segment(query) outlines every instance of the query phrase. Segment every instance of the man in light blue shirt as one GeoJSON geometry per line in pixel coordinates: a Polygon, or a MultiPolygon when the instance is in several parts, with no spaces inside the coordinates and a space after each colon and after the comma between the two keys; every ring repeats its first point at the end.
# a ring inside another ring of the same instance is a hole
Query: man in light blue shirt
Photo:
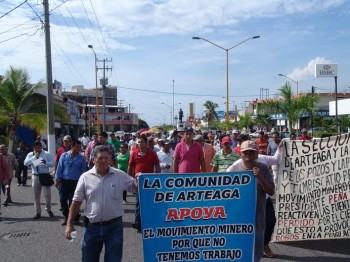
{"type": "MultiPolygon", "coordinates": [[[[55,178],[55,186],[59,189],[60,201],[62,209],[62,213],[65,218],[61,225],[66,225],[69,212],[69,208],[72,202],[72,199],[79,179],[82,174],[86,171],[86,167],[85,158],[80,154],[82,147],[81,141],[73,141],[71,150],[62,154],[59,161],[56,171],[55,178]]],[[[74,224],[80,224],[79,219],[80,215],[79,214],[75,217],[74,224]]]]}
{"type": "Polygon", "coordinates": [[[26,157],[24,164],[26,166],[31,166],[32,170],[32,185],[34,193],[34,205],[35,213],[34,219],[37,219],[41,217],[41,205],[40,200],[42,187],[44,190],[44,194],[46,202],[46,208],[45,208],[51,218],[53,214],[51,210],[51,193],[50,186],[42,186],[39,178],[39,174],[50,174],[49,168],[54,166],[54,160],[52,155],[46,151],[42,150],[42,146],[40,141],[35,141],[33,145],[33,152],[29,153],[26,157]]]}

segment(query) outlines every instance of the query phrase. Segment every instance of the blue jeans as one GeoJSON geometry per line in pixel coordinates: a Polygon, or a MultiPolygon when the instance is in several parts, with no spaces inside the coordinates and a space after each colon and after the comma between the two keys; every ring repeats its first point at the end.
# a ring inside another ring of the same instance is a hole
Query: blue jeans
{"type": "Polygon", "coordinates": [[[123,223],[121,218],[115,222],[111,224],[107,225],[97,225],[89,223],[85,230],[84,237],[82,243],[82,262],[98,262],[99,260],[103,245],[105,245],[105,249],[104,262],[122,262],[123,246],[123,223]]]}

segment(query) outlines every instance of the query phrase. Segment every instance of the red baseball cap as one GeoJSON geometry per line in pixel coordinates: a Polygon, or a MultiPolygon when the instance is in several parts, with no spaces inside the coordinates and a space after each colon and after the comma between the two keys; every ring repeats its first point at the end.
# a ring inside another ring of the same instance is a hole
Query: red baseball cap
{"type": "Polygon", "coordinates": [[[231,139],[227,136],[226,136],[224,137],[223,137],[221,142],[222,144],[229,143],[231,144],[232,143],[231,139]]]}

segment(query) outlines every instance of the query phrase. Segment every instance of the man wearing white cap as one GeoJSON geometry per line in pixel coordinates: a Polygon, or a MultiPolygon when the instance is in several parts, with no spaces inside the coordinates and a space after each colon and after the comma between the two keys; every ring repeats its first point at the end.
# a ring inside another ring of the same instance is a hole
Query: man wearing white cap
{"type": "Polygon", "coordinates": [[[173,156],[174,152],[170,147],[170,141],[166,139],[162,139],[161,142],[161,150],[157,152],[157,155],[160,163],[161,173],[173,173],[173,156]]]}
{"type": "Polygon", "coordinates": [[[298,139],[299,140],[303,140],[301,141],[307,140],[311,141],[312,139],[312,138],[310,135],[309,137],[307,131],[304,127],[301,131],[302,134],[301,135],[298,139]]]}
{"type": "Polygon", "coordinates": [[[55,163],[54,167],[54,171],[56,171],[59,160],[62,154],[69,151],[71,148],[72,139],[71,136],[67,135],[63,137],[63,144],[57,151],[54,159],[55,163]]]}
{"type": "Polygon", "coordinates": [[[227,169],[227,172],[238,172],[243,171],[252,170],[254,175],[257,180],[256,205],[256,216],[255,239],[254,262],[260,261],[263,254],[264,246],[264,231],[266,224],[266,193],[271,196],[274,194],[274,185],[273,181],[272,176],[267,165],[257,162],[258,154],[257,146],[254,141],[247,140],[242,143],[240,148],[241,152],[241,159],[237,161],[227,169]]]}
{"type": "Polygon", "coordinates": [[[238,140],[239,140],[238,138],[239,134],[238,130],[234,129],[232,132],[232,139],[231,137],[232,143],[232,149],[236,148],[238,145],[238,140]]]}

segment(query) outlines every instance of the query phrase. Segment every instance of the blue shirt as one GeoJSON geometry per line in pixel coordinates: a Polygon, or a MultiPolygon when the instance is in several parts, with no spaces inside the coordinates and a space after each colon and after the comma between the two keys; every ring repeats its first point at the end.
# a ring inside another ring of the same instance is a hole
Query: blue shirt
{"type": "Polygon", "coordinates": [[[59,162],[56,171],[55,178],[57,181],[66,180],[79,180],[79,178],[85,171],[86,173],[86,163],[85,159],[81,154],[77,154],[73,159],[72,154],[72,150],[69,151],[64,153],[60,156],[59,162]]]}
{"type": "Polygon", "coordinates": [[[36,157],[34,152],[32,152],[27,155],[25,160],[24,163],[25,166],[31,166],[32,170],[32,171],[34,174],[35,175],[46,173],[50,173],[49,170],[49,168],[54,166],[54,159],[52,155],[46,151],[42,150],[39,156],[40,159],[41,158],[46,161],[46,164],[42,163],[36,166],[33,163],[33,161],[37,160],[38,158],[36,157]]]}

